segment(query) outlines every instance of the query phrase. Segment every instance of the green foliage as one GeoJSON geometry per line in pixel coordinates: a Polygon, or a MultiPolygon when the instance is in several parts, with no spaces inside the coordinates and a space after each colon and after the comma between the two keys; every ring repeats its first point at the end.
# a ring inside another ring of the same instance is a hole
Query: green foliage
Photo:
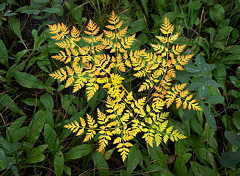
{"type": "Polygon", "coordinates": [[[123,0],[119,1],[99,0],[82,1],[72,0],[30,0],[1,0],[0,5],[0,126],[0,171],[3,176],[22,175],[119,175],[123,176],[130,175],[177,176],[187,175],[191,176],[202,175],[226,175],[231,176],[240,174],[239,162],[240,158],[239,151],[240,107],[239,94],[240,69],[239,64],[240,56],[239,35],[240,5],[239,1],[193,0],[172,1],[162,0],[123,0]],[[133,159],[122,164],[113,146],[102,155],[93,151],[95,147],[90,144],[82,144],[80,139],[73,138],[68,131],[63,129],[64,125],[83,116],[87,113],[92,115],[97,107],[101,107],[102,101],[106,94],[102,91],[97,91],[93,98],[87,103],[85,95],[81,92],[71,95],[70,90],[53,82],[47,75],[57,68],[57,63],[49,57],[56,54],[58,50],[50,39],[46,25],[61,22],[70,25],[74,24],[82,29],[89,17],[93,19],[102,27],[106,25],[104,20],[113,9],[119,14],[129,27],[130,34],[136,33],[135,49],[150,48],[150,43],[154,43],[153,36],[159,34],[159,27],[166,15],[179,31],[189,39],[185,40],[180,38],[178,44],[192,45],[191,52],[197,55],[195,61],[186,66],[186,72],[177,73],[179,82],[188,82],[190,90],[194,91],[197,98],[201,99],[203,112],[199,113],[171,108],[171,114],[176,121],[174,125],[182,129],[189,138],[174,144],[170,143],[161,147],[146,147],[140,138],[135,139],[134,151],[129,154],[133,159]]]}

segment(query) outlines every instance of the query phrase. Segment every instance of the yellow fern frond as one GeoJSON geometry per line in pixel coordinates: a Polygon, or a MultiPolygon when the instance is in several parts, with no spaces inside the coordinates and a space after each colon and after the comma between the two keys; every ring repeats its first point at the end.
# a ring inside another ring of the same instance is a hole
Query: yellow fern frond
{"type": "Polygon", "coordinates": [[[126,27],[122,29],[118,32],[116,34],[116,38],[121,39],[127,34],[128,25],[127,27],[126,25],[126,27]]]}
{"type": "Polygon", "coordinates": [[[163,34],[168,35],[166,34],[171,34],[172,33],[174,29],[174,25],[172,25],[167,17],[165,17],[163,21],[163,25],[162,23],[160,30],[163,34]]]}
{"type": "Polygon", "coordinates": [[[168,39],[168,43],[172,43],[178,39],[180,34],[179,33],[175,33],[177,34],[171,35],[168,39]]]}
{"type": "Polygon", "coordinates": [[[172,48],[172,52],[173,50],[174,54],[179,55],[183,52],[186,47],[186,45],[175,45],[177,46],[173,45],[172,48]]]}
{"type": "Polygon", "coordinates": [[[94,36],[97,35],[100,29],[94,21],[90,20],[89,21],[86,27],[87,29],[87,31],[84,31],[84,33],[90,35],[94,36]]]}
{"type": "Polygon", "coordinates": [[[99,88],[99,85],[95,83],[87,83],[86,86],[87,86],[86,89],[87,99],[88,101],[92,98],[99,88]]]}
{"type": "Polygon", "coordinates": [[[63,69],[65,68],[60,68],[60,69],[48,75],[50,76],[54,78],[55,79],[59,79],[57,80],[62,81],[66,80],[67,76],[67,72],[63,69]]]}
{"type": "Polygon", "coordinates": [[[157,54],[161,54],[164,50],[165,47],[162,45],[158,44],[154,45],[156,44],[150,44],[152,48],[153,48],[156,53],[157,54]]]}
{"type": "Polygon", "coordinates": [[[64,39],[64,38],[69,32],[69,31],[66,25],[62,23],[57,23],[59,24],[48,25],[49,27],[50,33],[54,35],[52,36],[51,37],[51,38],[56,40],[60,40],[64,39]]]}
{"type": "Polygon", "coordinates": [[[108,21],[110,24],[115,25],[118,23],[119,23],[120,19],[119,18],[115,13],[116,12],[112,11],[111,15],[108,20],[108,21]]]}
{"type": "Polygon", "coordinates": [[[76,40],[77,38],[77,41],[80,40],[80,32],[74,25],[71,30],[71,37],[72,37],[76,40]]]}
{"type": "Polygon", "coordinates": [[[80,75],[78,75],[77,78],[74,83],[73,93],[77,92],[79,90],[84,86],[87,81],[88,80],[80,75]]]}
{"type": "Polygon", "coordinates": [[[136,39],[135,38],[135,34],[131,35],[131,36],[121,39],[121,43],[122,45],[125,49],[132,48],[130,47],[134,44],[133,43],[136,39]]]}

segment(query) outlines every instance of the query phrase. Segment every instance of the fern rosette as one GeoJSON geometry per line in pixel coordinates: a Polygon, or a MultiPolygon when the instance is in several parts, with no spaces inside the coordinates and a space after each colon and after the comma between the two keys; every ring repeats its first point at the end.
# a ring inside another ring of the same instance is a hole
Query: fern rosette
{"type": "Polygon", "coordinates": [[[96,117],[88,114],[84,117],[80,117],[79,121],[73,121],[63,127],[67,128],[78,135],[85,135],[83,141],[87,142],[95,137],[98,142],[98,152],[104,152],[110,143],[114,144],[121,156],[123,161],[125,161],[137,135],[141,136],[149,146],[158,146],[162,143],[167,143],[168,140],[175,141],[186,138],[182,133],[169,123],[169,113],[167,110],[174,102],[177,108],[182,107],[185,109],[199,111],[201,110],[197,100],[193,99],[193,96],[187,88],[187,84],[178,84],[175,79],[176,75],[176,70],[184,70],[184,65],[186,65],[193,56],[192,54],[185,54],[186,45],[177,45],[174,43],[178,38],[180,34],[174,32],[174,27],[166,17],[160,29],[162,36],[156,36],[158,43],[151,45],[154,52],[143,50],[131,50],[135,40],[135,35],[128,35],[127,28],[122,21],[113,11],[108,20],[108,24],[102,33],[96,23],[90,20],[81,35],[79,30],[75,27],[69,29],[63,24],[57,24],[49,25],[50,32],[57,45],[62,49],[59,53],[52,58],[64,63],[66,66],[50,74],[51,77],[60,81],[65,81],[65,87],[73,86],[73,93],[84,88],[88,101],[92,98],[96,92],[101,89],[106,92],[106,97],[104,107],[99,107],[96,111],[96,117]],[[136,91],[131,90],[127,84],[134,85],[137,78],[139,84],[136,91]],[[83,46],[79,46],[79,41],[87,44],[83,46]],[[135,78],[129,82],[129,77],[135,78]]]}

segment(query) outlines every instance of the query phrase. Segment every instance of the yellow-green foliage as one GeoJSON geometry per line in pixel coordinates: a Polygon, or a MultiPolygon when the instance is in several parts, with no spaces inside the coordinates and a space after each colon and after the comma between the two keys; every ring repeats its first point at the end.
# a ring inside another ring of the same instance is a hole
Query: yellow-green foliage
{"type": "Polygon", "coordinates": [[[64,126],[78,135],[84,135],[84,143],[96,137],[98,144],[98,152],[104,152],[109,143],[114,143],[124,162],[127,157],[129,150],[133,145],[133,140],[137,135],[141,136],[149,146],[159,146],[162,142],[165,143],[169,140],[173,141],[177,141],[186,137],[169,124],[167,108],[175,102],[177,108],[182,107],[185,109],[200,111],[201,108],[188,89],[186,89],[187,84],[178,84],[175,79],[176,75],[176,70],[183,70],[185,65],[194,55],[184,53],[186,45],[178,45],[174,44],[180,34],[174,32],[174,27],[166,17],[160,29],[162,35],[156,37],[159,43],[151,44],[154,52],[150,52],[145,50],[130,50],[135,40],[135,35],[128,35],[127,28],[119,18],[113,11],[108,20],[109,23],[103,33],[94,21],[89,20],[85,31],[81,32],[75,27],[70,29],[63,24],[57,24],[49,25],[50,32],[57,45],[62,49],[57,55],[51,57],[67,65],[50,74],[50,76],[61,81],[65,81],[65,87],[73,86],[73,92],[77,92],[81,89],[86,91],[87,99],[90,100],[99,89],[105,90],[107,94],[104,110],[97,109],[95,117],[88,114],[84,117],[80,117],[79,121],[74,121],[64,126]],[[138,92],[134,92],[124,87],[124,83],[131,74],[132,77],[141,78],[142,82],[138,85],[138,92]],[[87,43],[87,47],[78,45],[79,41],[87,43]],[[142,97],[139,95],[147,95],[142,97]]]}

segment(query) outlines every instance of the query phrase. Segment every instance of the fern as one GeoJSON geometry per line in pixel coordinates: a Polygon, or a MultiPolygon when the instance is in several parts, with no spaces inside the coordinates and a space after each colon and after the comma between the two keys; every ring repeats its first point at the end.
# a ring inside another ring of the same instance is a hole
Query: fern
{"type": "Polygon", "coordinates": [[[65,81],[65,88],[73,86],[73,93],[83,89],[86,95],[88,102],[95,94],[99,90],[105,91],[106,97],[102,111],[98,108],[95,114],[80,117],[79,121],[74,121],[64,126],[78,136],[80,135],[84,136],[83,142],[87,142],[93,139],[97,141],[98,145],[97,151],[101,152],[105,152],[109,144],[113,143],[120,154],[123,161],[125,161],[131,148],[134,144],[134,140],[137,136],[141,136],[150,147],[157,146],[170,140],[174,142],[186,138],[182,133],[169,123],[169,113],[167,110],[173,103],[179,108],[198,111],[202,110],[198,102],[187,88],[187,83],[180,84],[175,80],[176,76],[176,70],[184,70],[184,66],[192,59],[193,54],[185,52],[186,45],[176,45],[175,42],[179,39],[180,34],[176,32],[173,24],[171,24],[168,18],[164,18],[163,24],[160,28],[161,35],[157,36],[157,42],[150,45],[154,51],[142,50],[132,50],[135,40],[135,34],[128,35],[128,28],[120,18],[113,11],[103,32],[94,21],[89,20],[85,30],[81,33],[75,26],[69,30],[63,23],[49,25],[49,29],[52,36],[51,38],[56,40],[56,45],[62,50],[51,58],[64,63],[66,66],[50,74],[51,77],[60,81],[65,81]],[[139,80],[139,84],[137,85],[138,93],[128,89],[125,86],[129,80],[129,76],[139,80]],[[87,45],[80,46],[81,41],[87,45]]]}

